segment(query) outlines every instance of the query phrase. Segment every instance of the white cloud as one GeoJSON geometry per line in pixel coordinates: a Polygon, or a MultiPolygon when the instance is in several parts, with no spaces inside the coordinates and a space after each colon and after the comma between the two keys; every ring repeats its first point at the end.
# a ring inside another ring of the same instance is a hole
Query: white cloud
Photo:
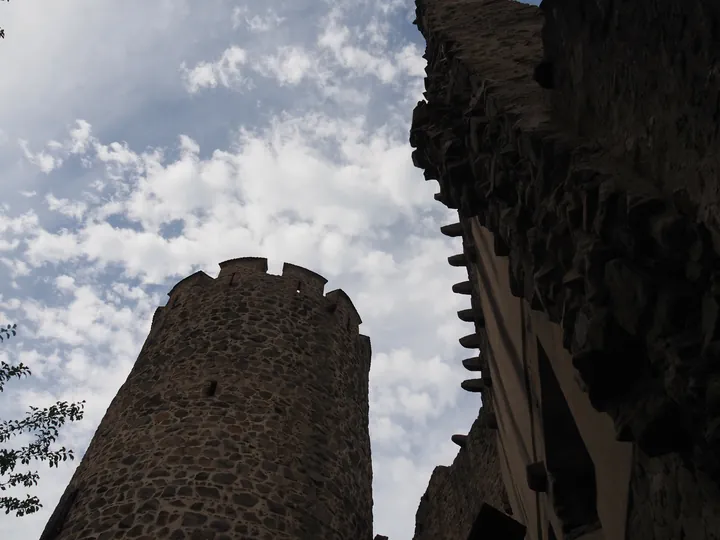
{"type": "Polygon", "coordinates": [[[53,140],[46,143],[46,150],[33,153],[29,148],[28,141],[19,138],[18,142],[25,156],[29,162],[35,165],[43,172],[47,174],[62,166],[67,157],[85,152],[88,146],[90,139],[91,126],[87,121],[80,119],[76,121],[76,127],[70,130],[68,137],[64,142],[53,140]]]}
{"type": "Polygon", "coordinates": [[[247,6],[237,6],[233,9],[232,16],[233,28],[235,29],[244,26],[251,32],[266,32],[276,28],[287,19],[284,17],[280,17],[271,7],[262,15],[256,14],[248,17],[249,10],[247,6]]]}
{"type": "Polygon", "coordinates": [[[318,39],[318,44],[321,48],[329,50],[334,56],[336,62],[343,68],[358,74],[374,75],[382,82],[387,84],[394,81],[397,73],[397,67],[393,62],[383,56],[372,54],[364,48],[349,44],[348,42],[352,34],[347,26],[336,25],[334,21],[330,21],[328,26],[318,39]]]}
{"type": "Polygon", "coordinates": [[[215,62],[201,62],[191,69],[188,69],[185,63],[181,63],[181,70],[184,76],[187,90],[191,93],[195,93],[204,88],[229,87],[246,89],[251,87],[252,81],[242,75],[240,67],[247,63],[247,51],[237,46],[232,46],[224,51],[220,57],[215,62]]]}
{"type": "Polygon", "coordinates": [[[407,348],[374,355],[371,371],[371,399],[376,408],[397,417],[405,417],[424,425],[428,419],[440,417],[449,407],[454,406],[459,390],[457,378],[458,372],[437,356],[426,360],[407,348]]]}
{"type": "Polygon", "coordinates": [[[304,79],[314,64],[310,54],[301,48],[297,47],[281,47],[276,54],[266,56],[259,63],[254,66],[255,71],[266,77],[272,77],[283,85],[296,85],[304,79]]]}
{"type": "Polygon", "coordinates": [[[77,219],[81,219],[87,208],[87,204],[79,201],[71,201],[67,199],[58,199],[50,193],[48,193],[45,198],[49,209],[70,217],[77,219]]]}
{"type": "Polygon", "coordinates": [[[75,285],[75,280],[72,276],[64,275],[60,275],[55,278],[55,284],[58,290],[64,292],[70,292],[74,289],[75,285]]]}
{"type": "Polygon", "coordinates": [[[10,275],[14,278],[20,276],[26,276],[30,274],[31,270],[29,266],[24,262],[20,260],[15,259],[11,259],[3,257],[0,260],[10,271],[10,275]]]}
{"type": "Polygon", "coordinates": [[[409,434],[402,426],[398,424],[389,416],[380,416],[372,415],[370,423],[370,430],[373,446],[376,450],[380,447],[386,447],[392,450],[398,449],[406,453],[410,451],[409,434]]]}
{"type": "MultiPolygon", "coordinates": [[[[28,146],[27,141],[20,139],[19,142],[25,156],[29,162],[37,166],[43,173],[47,174],[51,172],[62,164],[63,160],[43,152],[32,153],[28,146]]],[[[53,147],[49,142],[49,147],[53,147]]]]}
{"type": "Polygon", "coordinates": [[[28,211],[16,217],[10,217],[3,213],[0,213],[0,234],[6,236],[15,234],[17,235],[26,234],[36,229],[38,225],[38,217],[36,213],[32,211],[28,211]]]}
{"type": "Polygon", "coordinates": [[[72,154],[78,154],[84,152],[88,145],[90,139],[91,127],[87,121],[78,119],[76,128],[70,131],[70,141],[69,152],[72,154]]]}
{"type": "Polygon", "coordinates": [[[416,44],[412,43],[408,43],[397,52],[395,54],[396,61],[400,69],[404,71],[409,75],[415,77],[416,77],[416,82],[425,77],[426,60],[422,58],[422,52],[416,44]]]}

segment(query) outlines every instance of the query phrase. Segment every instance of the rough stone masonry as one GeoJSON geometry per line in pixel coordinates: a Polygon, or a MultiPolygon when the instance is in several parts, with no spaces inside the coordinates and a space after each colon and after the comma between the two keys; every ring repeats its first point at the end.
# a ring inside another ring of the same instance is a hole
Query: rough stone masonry
{"type": "MultiPolygon", "coordinates": [[[[631,442],[635,447],[627,538],[720,538],[720,232],[718,206],[718,127],[720,123],[720,4],[704,0],[616,2],[612,0],[544,0],[539,8],[508,0],[418,0],[416,23],[427,42],[426,95],[414,111],[410,140],[415,165],[423,169],[426,179],[439,181],[438,201],[458,211],[460,222],[451,236],[461,236],[471,284],[478,250],[470,230],[476,224],[494,233],[494,255],[507,258],[511,291],[562,328],[564,344],[592,405],[614,419],[617,440],[631,442]]],[[[425,500],[418,513],[416,540],[424,539],[428,513],[444,513],[437,481],[429,487],[425,500]]],[[[444,538],[468,538],[468,524],[456,519],[454,532],[445,532],[444,538]]]]}
{"type": "Polygon", "coordinates": [[[216,280],[200,271],[175,285],[166,306],[157,309],[148,338],[132,371],[108,409],[43,536],[53,540],[225,540],[372,539],[372,478],[368,424],[368,379],[371,353],[370,339],[357,333],[361,320],[348,296],[340,289],[322,295],[326,279],[304,268],[285,263],[282,276],[267,275],[267,259],[241,258],[223,262],[216,280]]]}

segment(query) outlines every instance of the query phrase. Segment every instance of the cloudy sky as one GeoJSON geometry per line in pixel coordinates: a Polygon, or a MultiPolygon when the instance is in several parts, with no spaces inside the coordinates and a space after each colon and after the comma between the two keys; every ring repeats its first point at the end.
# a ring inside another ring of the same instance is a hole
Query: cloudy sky
{"type": "MultiPolygon", "coordinates": [[[[18,323],[19,336],[3,344],[0,361],[28,364],[34,375],[9,382],[0,396],[1,419],[20,419],[31,405],[45,407],[59,400],[87,400],[85,420],[64,427],[59,444],[76,450],[77,460],[53,470],[38,462],[17,471],[39,470],[42,481],[33,491],[45,505],[39,513],[22,518],[0,514],[0,537],[10,540],[37,539],[113,396],[126,378],[149,329],[152,314],[176,281],[200,269],[216,277],[220,260],[243,256],[267,256],[271,273],[279,273],[284,260],[307,267],[328,277],[328,289],[343,288],[353,299],[364,321],[361,330],[372,338],[371,407],[376,532],[397,540],[411,540],[417,506],[435,465],[451,463],[457,451],[449,436],[466,432],[477,414],[479,397],[461,391],[458,384],[469,375],[459,363],[467,355],[456,341],[472,328],[456,318],[455,311],[469,307],[468,299],[451,294],[451,284],[466,279],[465,270],[449,267],[447,257],[459,251],[459,242],[440,235],[439,226],[455,221],[457,216],[432,199],[437,186],[412,167],[408,137],[412,110],[423,92],[424,40],[413,24],[413,0],[153,0],[63,0],[0,2],[0,24],[7,36],[0,43],[0,156],[3,194],[0,217],[0,323],[18,323]]],[[[9,493],[24,498],[25,489],[9,493]]]]}

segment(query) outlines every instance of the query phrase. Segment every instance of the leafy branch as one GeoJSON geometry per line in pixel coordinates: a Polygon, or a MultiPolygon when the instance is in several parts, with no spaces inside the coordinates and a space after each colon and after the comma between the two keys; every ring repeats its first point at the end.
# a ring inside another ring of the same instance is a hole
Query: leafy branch
{"type": "MultiPolygon", "coordinates": [[[[19,450],[0,449],[0,477],[13,472],[17,464],[28,465],[32,459],[48,461],[50,467],[57,467],[60,461],[74,460],[73,452],[63,447],[56,451],[50,451],[50,445],[56,441],[59,434],[59,430],[68,420],[75,421],[83,419],[85,399],[79,403],[71,404],[64,401],[43,409],[31,406],[30,410],[22,420],[6,420],[0,422],[0,443],[7,442],[13,437],[26,432],[36,432],[35,441],[19,450]]],[[[38,498],[28,495],[24,501],[13,497],[0,497],[0,509],[4,508],[6,514],[14,511],[18,517],[35,512],[42,507],[38,498]]],[[[9,488],[21,485],[31,487],[36,485],[39,478],[37,472],[9,474],[8,482],[0,482],[0,491],[5,491],[9,488]]],[[[13,377],[29,376],[32,371],[21,363],[14,367],[2,361],[0,365],[0,392],[4,391],[4,383],[13,377]]],[[[9,325],[0,328],[0,334],[4,333],[6,338],[16,335],[16,325],[9,325]]],[[[0,335],[0,341],[4,340],[0,335]]]]}

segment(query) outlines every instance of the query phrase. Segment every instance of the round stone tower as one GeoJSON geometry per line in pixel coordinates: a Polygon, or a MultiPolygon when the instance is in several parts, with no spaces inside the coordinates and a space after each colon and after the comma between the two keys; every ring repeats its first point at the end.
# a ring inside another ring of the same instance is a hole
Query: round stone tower
{"type": "Polygon", "coordinates": [[[222,262],[216,280],[199,271],[175,285],[166,306],[157,309],[149,335],[133,369],[109,407],[67,489],[45,529],[41,540],[284,540],[372,540],[372,476],[368,420],[368,380],[371,354],[369,338],[359,334],[360,318],[348,296],[340,289],[323,295],[326,278],[286,262],[282,276],[268,275],[266,258],[241,258],[222,262]]]}

